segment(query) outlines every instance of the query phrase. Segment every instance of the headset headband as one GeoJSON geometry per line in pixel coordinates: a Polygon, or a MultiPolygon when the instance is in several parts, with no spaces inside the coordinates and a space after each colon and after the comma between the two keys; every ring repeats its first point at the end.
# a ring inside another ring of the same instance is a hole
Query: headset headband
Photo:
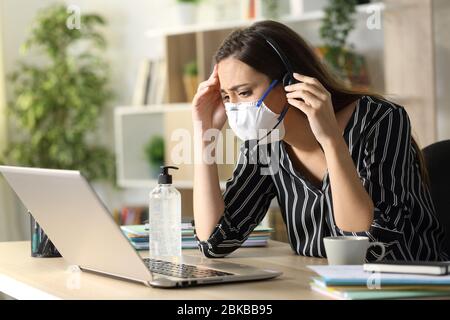
{"type": "Polygon", "coordinates": [[[258,33],[273,49],[277,54],[280,58],[285,67],[287,72],[291,75],[292,75],[293,71],[293,69],[289,61],[284,53],[278,45],[276,41],[275,41],[269,37],[261,33],[258,33]]]}

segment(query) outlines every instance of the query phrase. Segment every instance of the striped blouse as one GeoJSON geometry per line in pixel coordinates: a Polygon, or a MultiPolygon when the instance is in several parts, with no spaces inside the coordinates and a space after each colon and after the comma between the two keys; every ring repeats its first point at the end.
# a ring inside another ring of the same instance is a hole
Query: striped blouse
{"type": "MultiPolygon", "coordinates": [[[[422,183],[417,154],[411,143],[410,120],[404,108],[385,100],[381,100],[368,96],[363,96],[359,100],[343,134],[361,181],[374,203],[374,220],[368,232],[348,232],[337,227],[333,216],[332,193],[328,173],[324,177],[319,188],[306,179],[294,167],[283,142],[272,143],[270,149],[273,158],[273,151],[279,154],[276,171],[272,164],[270,174],[265,173],[263,161],[252,161],[261,151],[255,152],[248,142],[241,144],[239,159],[232,176],[227,182],[223,195],[225,206],[224,213],[210,237],[205,241],[197,240],[200,249],[205,256],[214,258],[226,256],[241,246],[253,230],[263,219],[273,198],[276,197],[286,226],[290,245],[296,254],[315,257],[326,257],[323,238],[329,236],[354,235],[367,236],[370,240],[384,243],[386,250],[385,260],[448,260],[442,249],[444,232],[435,216],[435,210],[428,188],[422,183]]],[[[374,248],[368,251],[367,261],[374,261],[380,254],[380,249],[374,248]]]]}

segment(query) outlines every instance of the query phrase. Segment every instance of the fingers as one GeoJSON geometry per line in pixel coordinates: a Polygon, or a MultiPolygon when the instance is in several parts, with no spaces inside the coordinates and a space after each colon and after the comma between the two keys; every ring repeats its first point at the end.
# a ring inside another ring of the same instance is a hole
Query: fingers
{"type": "Polygon", "coordinates": [[[215,64],[213,71],[210,76],[207,80],[200,83],[198,88],[198,92],[206,87],[214,86],[218,84],[219,80],[218,75],[218,66],[219,65],[215,64]]]}
{"type": "Polygon", "coordinates": [[[210,90],[210,86],[205,86],[199,89],[199,93],[202,95],[204,94],[210,90]]]}
{"type": "Polygon", "coordinates": [[[301,75],[297,73],[293,73],[294,78],[299,81],[310,84],[318,86],[320,88],[324,88],[320,82],[315,78],[303,75],[301,75]]]}
{"type": "Polygon", "coordinates": [[[200,84],[196,93],[194,97],[194,102],[198,104],[198,103],[202,103],[204,99],[209,99],[209,100],[213,97],[221,100],[222,98],[219,91],[213,87],[217,84],[217,82],[211,81],[208,80],[200,84]]]}
{"type": "Polygon", "coordinates": [[[284,88],[286,92],[291,92],[301,90],[302,86],[300,85],[303,83],[296,83],[285,87],[284,88]]]}
{"type": "Polygon", "coordinates": [[[312,107],[317,108],[321,106],[322,102],[322,100],[315,96],[315,95],[308,91],[302,91],[301,93],[300,91],[300,96],[304,101],[306,104],[312,107]]]}
{"type": "Polygon", "coordinates": [[[301,75],[294,73],[294,78],[302,82],[285,87],[286,92],[287,92],[286,96],[289,104],[299,109],[307,115],[314,111],[314,109],[318,109],[321,105],[329,99],[329,92],[314,78],[301,75]],[[303,99],[304,101],[298,100],[303,99]]]}
{"type": "Polygon", "coordinates": [[[207,87],[199,88],[198,90],[194,97],[194,101],[197,103],[201,103],[207,93],[209,92],[210,88],[209,86],[205,86],[207,87]]]}
{"type": "Polygon", "coordinates": [[[329,97],[328,96],[327,92],[325,92],[319,89],[315,86],[310,84],[304,83],[298,85],[301,85],[299,86],[298,86],[298,90],[289,92],[286,95],[287,98],[305,98],[305,93],[309,93],[321,101],[325,101],[329,97]]]}
{"type": "MultiPolygon", "coordinates": [[[[208,99],[210,100],[211,98],[210,92],[213,92],[215,86],[218,86],[219,82],[218,73],[218,65],[216,64],[215,63],[213,71],[210,76],[206,81],[201,82],[198,86],[198,88],[193,100],[193,104],[196,105],[203,103],[203,100],[208,99]]],[[[220,93],[221,92],[217,91],[217,96],[220,97],[220,93]]]]}
{"type": "Polygon", "coordinates": [[[313,108],[319,108],[321,104],[321,100],[319,100],[316,96],[311,93],[307,91],[298,91],[291,93],[286,96],[289,102],[289,99],[293,99],[295,100],[302,99],[305,104],[313,108]]]}
{"type": "Polygon", "coordinates": [[[213,79],[209,79],[200,83],[198,87],[198,91],[205,88],[205,87],[209,87],[217,85],[218,81],[218,78],[211,78],[213,79]]]}
{"type": "Polygon", "coordinates": [[[293,73],[294,78],[299,81],[300,81],[300,83],[296,83],[285,87],[286,92],[287,91],[293,91],[301,89],[302,85],[308,84],[308,85],[316,87],[320,90],[326,90],[323,86],[317,79],[310,77],[298,74],[299,73],[293,73]]]}
{"type": "Polygon", "coordinates": [[[303,99],[306,104],[315,107],[319,107],[323,103],[327,101],[330,97],[330,93],[322,86],[318,80],[314,78],[301,75],[294,73],[294,78],[302,82],[285,87],[286,95],[287,99],[303,99]]]}
{"type": "Polygon", "coordinates": [[[290,105],[299,109],[308,116],[309,116],[310,112],[312,108],[308,105],[300,100],[288,98],[290,99],[287,100],[290,105]]]}
{"type": "Polygon", "coordinates": [[[215,64],[212,72],[209,78],[208,79],[208,80],[216,78],[218,78],[218,66],[219,65],[215,64]]]}

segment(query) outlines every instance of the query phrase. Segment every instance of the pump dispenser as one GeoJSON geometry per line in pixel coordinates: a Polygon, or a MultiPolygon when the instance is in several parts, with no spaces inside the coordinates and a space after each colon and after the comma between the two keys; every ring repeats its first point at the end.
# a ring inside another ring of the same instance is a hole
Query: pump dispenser
{"type": "Polygon", "coordinates": [[[168,169],[173,169],[178,170],[178,167],[170,166],[161,166],[161,172],[158,177],[158,184],[172,184],[172,174],[171,176],[168,172],[168,169]]]}
{"type": "Polygon", "coordinates": [[[178,170],[178,168],[173,166],[161,166],[161,171],[158,180],[158,186],[151,191],[149,197],[149,239],[150,257],[154,259],[173,260],[181,257],[181,196],[179,191],[172,186],[172,175],[169,174],[169,169],[174,169],[178,170]]]}

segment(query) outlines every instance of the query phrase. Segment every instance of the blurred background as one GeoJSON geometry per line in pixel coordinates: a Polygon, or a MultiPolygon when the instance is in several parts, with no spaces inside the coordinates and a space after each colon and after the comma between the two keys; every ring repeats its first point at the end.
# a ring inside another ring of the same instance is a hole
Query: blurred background
{"type": "MultiPolygon", "coordinates": [[[[183,158],[176,149],[177,137],[172,136],[177,128],[191,133],[190,102],[198,84],[209,76],[213,54],[222,41],[233,29],[250,25],[253,21],[265,19],[277,20],[291,26],[314,47],[321,58],[350,87],[369,89],[382,94],[405,107],[410,115],[414,134],[423,148],[436,141],[450,138],[450,32],[450,0],[397,0],[375,1],[340,0],[142,0],[123,1],[118,0],[0,0],[0,160],[1,164],[81,170],[93,185],[119,224],[137,224],[147,220],[147,193],[155,186],[159,165],[175,163],[174,154],[183,158]]],[[[0,176],[0,241],[29,240],[29,218],[24,207],[0,176]]],[[[182,193],[184,219],[192,219],[192,164],[179,164],[180,170],[174,174],[174,184],[182,193]]],[[[273,238],[286,241],[283,223],[274,201],[263,224],[274,228],[273,238]]],[[[231,161],[218,167],[222,188],[231,174],[235,164],[231,161]]]]}

